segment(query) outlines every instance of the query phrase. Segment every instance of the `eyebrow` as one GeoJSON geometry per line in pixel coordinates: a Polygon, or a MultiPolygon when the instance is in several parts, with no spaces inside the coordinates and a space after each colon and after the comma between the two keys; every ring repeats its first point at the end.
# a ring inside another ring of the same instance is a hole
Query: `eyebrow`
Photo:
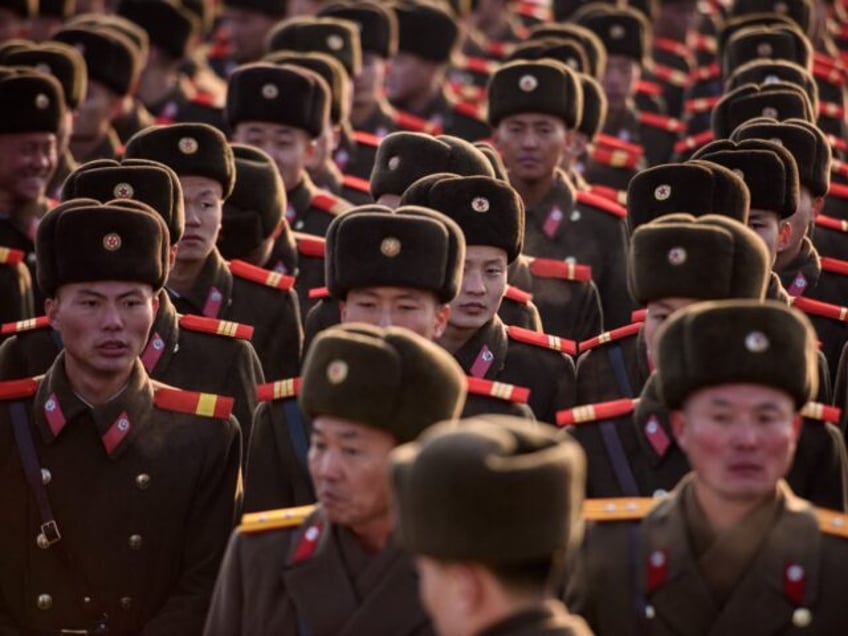
{"type": "MultiPolygon", "coordinates": [[[[779,406],[773,402],[769,401],[754,404],[753,408],[756,410],[780,410],[779,406]]],[[[715,397],[711,399],[711,405],[713,406],[727,408],[731,408],[734,406],[727,400],[720,397],[715,397]]]]}
{"type": "MultiPolygon", "coordinates": [[[[107,299],[109,296],[91,289],[80,289],[79,292],[82,295],[92,296],[101,299],[107,299]]],[[[132,290],[119,294],[116,298],[121,299],[131,296],[143,295],[143,292],[140,290],[132,290]]]]}

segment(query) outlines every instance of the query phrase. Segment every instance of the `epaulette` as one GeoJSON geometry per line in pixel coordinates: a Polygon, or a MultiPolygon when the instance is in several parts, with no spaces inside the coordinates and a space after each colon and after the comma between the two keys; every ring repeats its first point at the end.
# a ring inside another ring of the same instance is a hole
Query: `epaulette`
{"type": "Polygon", "coordinates": [[[469,394],[497,398],[505,401],[524,404],[528,402],[530,391],[528,388],[522,387],[500,382],[496,382],[477,377],[467,376],[467,389],[469,394]]]}
{"type": "Polygon", "coordinates": [[[643,322],[634,322],[634,323],[605,332],[584,341],[579,344],[579,350],[581,353],[595,348],[600,345],[620,340],[637,334],[644,324],[643,322]]]}
{"type": "Polygon", "coordinates": [[[842,413],[840,408],[812,401],[806,403],[802,408],[800,412],[802,416],[809,419],[813,419],[837,425],[840,421],[842,413]]]}
{"type": "Polygon", "coordinates": [[[13,400],[31,397],[36,394],[39,384],[39,379],[35,378],[27,378],[0,382],[0,400],[13,400]]]}
{"type": "Polygon", "coordinates": [[[718,48],[716,37],[700,33],[689,34],[688,42],[694,49],[708,53],[716,53],[718,48]]]}
{"type": "Polygon", "coordinates": [[[813,508],[817,518],[820,530],[824,533],[844,538],[848,538],[848,515],[839,512],[821,508],[813,508]]]}
{"type": "Polygon", "coordinates": [[[712,96],[710,97],[706,97],[694,98],[686,100],[684,104],[684,112],[689,115],[704,113],[711,111],[721,99],[722,96],[712,96]]]}
{"type": "Polygon", "coordinates": [[[658,49],[684,59],[688,58],[690,55],[690,50],[686,45],[679,41],[663,37],[655,37],[653,41],[653,46],[658,49]]]}
{"type": "Polygon", "coordinates": [[[836,305],[799,296],[792,299],[792,305],[805,313],[845,322],[848,315],[848,307],[836,305]]]}
{"type": "Polygon", "coordinates": [[[221,320],[195,315],[188,314],[180,317],[179,322],[179,327],[192,331],[251,341],[254,331],[254,327],[236,322],[221,320]]]}
{"type": "Polygon", "coordinates": [[[695,150],[702,147],[714,139],[714,134],[712,130],[707,130],[697,134],[686,137],[674,143],[673,150],[676,154],[680,154],[695,150]]]}
{"type": "Polygon", "coordinates": [[[50,326],[49,320],[47,316],[39,316],[41,317],[6,323],[0,326],[0,335],[4,336],[31,331],[43,329],[50,326]]]}
{"type": "Polygon", "coordinates": [[[565,427],[603,420],[612,419],[627,415],[633,412],[639,400],[627,398],[580,406],[556,412],[557,426],[565,427]]]}
{"type": "Polygon", "coordinates": [[[641,157],[644,153],[644,147],[640,144],[630,143],[611,135],[600,133],[595,137],[595,145],[605,147],[612,150],[621,150],[629,154],[641,157]]]}
{"type": "Polygon", "coordinates": [[[262,384],[257,386],[257,399],[260,401],[271,401],[295,397],[299,395],[302,382],[301,377],[295,377],[276,381],[274,382],[262,384]]]}
{"type": "Polygon", "coordinates": [[[848,221],[824,215],[818,215],[815,220],[815,226],[822,227],[837,231],[848,232],[848,221]]]}
{"type": "Polygon", "coordinates": [[[840,176],[848,178],[848,163],[838,159],[834,158],[831,161],[831,173],[840,176]]]}
{"type": "Polygon", "coordinates": [[[541,22],[550,22],[553,18],[549,7],[544,5],[526,1],[523,1],[518,3],[514,10],[519,15],[541,22]]]}
{"type": "Polygon", "coordinates": [[[504,297],[514,302],[524,305],[528,304],[532,299],[532,294],[511,285],[507,285],[504,297]]]}
{"type": "Polygon", "coordinates": [[[365,131],[353,131],[352,136],[353,140],[359,145],[362,145],[377,148],[381,141],[381,137],[365,131]]]}
{"type": "Polygon", "coordinates": [[[297,507],[244,514],[238,531],[245,534],[253,534],[266,531],[295,527],[301,525],[315,509],[315,504],[297,507]]]}
{"type": "Polygon", "coordinates": [[[576,195],[576,199],[578,203],[589,205],[622,219],[626,218],[627,212],[625,208],[611,201],[585,191],[577,191],[576,195]]]}
{"type": "Polygon", "coordinates": [[[841,86],[844,80],[844,74],[840,68],[832,64],[826,63],[819,59],[815,59],[813,66],[813,76],[817,79],[832,85],[841,86]]]}
{"type": "Polygon", "coordinates": [[[558,336],[541,333],[516,326],[510,326],[507,328],[508,336],[515,341],[575,356],[577,349],[575,342],[558,336]]]}
{"type": "Polygon", "coordinates": [[[318,299],[318,300],[330,297],[329,289],[326,287],[319,287],[308,290],[308,298],[312,300],[318,299]]]}
{"type": "Polygon", "coordinates": [[[591,266],[572,263],[553,259],[529,257],[529,270],[532,275],[541,278],[553,278],[574,281],[587,282],[592,280],[592,271],[591,266]]]}
{"type": "Polygon", "coordinates": [[[836,103],[823,101],[819,101],[818,112],[819,116],[822,116],[835,119],[844,119],[846,110],[842,105],[836,103]]]}
{"type": "Polygon", "coordinates": [[[463,84],[456,81],[450,81],[448,85],[452,98],[459,103],[477,103],[484,99],[486,91],[485,87],[468,84],[463,84]]]}
{"type": "Polygon", "coordinates": [[[325,258],[326,250],[326,242],[324,238],[317,236],[295,233],[295,239],[298,251],[301,255],[317,258],[325,258]]]}
{"type": "Polygon", "coordinates": [[[325,192],[319,192],[312,197],[310,204],[314,207],[335,216],[345,211],[348,207],[348,205],[333,195],[325,192]]]}
{"type": "Polygon", "coordinates": [[[691,80],[689,74],[681,70],[666,65],[654,63],[651,69],[654,76],[666,83],[678,88],[684,88],[688,86],[691,80]]]}
{"type": "Polygon", "coordinates": [[[2,247],[0,247],[0,264],[14,266],[20,264],[25,258],[25,251],[2,247]]]}
{"type": "Polygon", "coordinates": [[[294,278],[273,271],[267,270],[237,259],[230,262],[230,270],[233,275],[246,280],[273,288],[285,291],[292,290],[294,283],[294,278]]]}
{"type": "Polygon", "coordinates": [[[685,125],[680,120],[664,115],[642,111],[640,111],[638,115],[639,122],[650,127],[672,133],[679,134],[685,131],[685,125]]]}
{"type": "Polygon", "coordinates": [[[158,388],[154,394],[154,404],[161,409],[176,412],[220,419],[228,419],[231,415],[234,403],[234,398],[205,393],[166,388],[158,388]]]}
{"type": "Polygon", "coordinates": [[[497,70],[500,65],[496,62],[485,58],[470,56],[463,56],[458,63],[456,67],[461,70],[466,70],[475,73],[488,76],[492,75],[497,70]]]}
{"type": "Polygon", "coordinates": [[[636,83],[635,92],[645,95],[659,97],[663,95],[664,90],[661,84],[647,80],[640,80],[636,83]]]}
{"type": "Polygon", "coordinates": [[[828,257],[820,257],[821,270],[845,276],[848,276],[848,261],[846,261],[828,257]]]}
{"type": "Polygon", "coordinates": [[[834,197],[842,199],[848,199],[848,185],[837,183],[831,182],[827,195],[829,197],[833,196],[834,197]]]}
{"type": "Polygon", "coordinates": [[[599,164],[617,168],[621,168],[634,169],[638,164],[640,157],[621,150],[612,149],[600,146],[596,146],[591,153],[592,160],[599,164]]]}
{"type": "Polygon", "coordinates": [[[502,41],[488,41],[485,46],[485,52],[492,57],[502,60],[511,52],[514,47],[513,43],[502,41]]]}
{"type": "Polygon", "coordinates": [[[485,117],[480,107],[475,104],[467,102],[458,102],[453,105],[453,110],[458,113],[466,117],[482,122],[484,121],[485,117]]]}
{"type": "Polygon", "coordinates": [[[404,111],[395,110],[395,122],[401,129],[414,132],[428,133],[434,135],[442,134],[441,127],[434,124],[425,119],[416,116],[404,111]]]}
{"type": "Polygon", "coordinates": [[[627,200],[627,192],[624,190],[619,190],[615,188],[597,184],[589,184],[589,191],[590,193],[611,201],[621,206],[626,206],[627,200]]]}
{"type": "Polygon", "coordinates": [[[842,152],[848,151],[848,143],[843,138],[828,134],[826,136],[830,145],[838,150],[842,152]]]}
{"type": "Polygon", "coordinates": [[[655,498],[618,498],[588,499],[584,500],[582,508],[582,518],[587,521],[599,522],[626,521],[636,521],[645,518],[660,501],[655,498]]]}
{"type": "Polygon", "coordinates": [[[353,175],[343,175],[342,180],[342,184],[350,189],[370,195],[370,184],[368,180],[363,178],[357,177],[353,175]]]}
{"type": "Polygon", "coordinates": [[[630,317],[631,323],[640,322],[644,322],[647,316],[647,308],[637,309],[632,311],[630,317]]]}
{"type": "Polygon", "coordinates": [[[202,90],[198,90],[190,101],[195,104],[209,108],[219,109],[222,106],[217,101],[215,95],[207,91],[202,90]]]}
{"type": "Polygon", "coordinates": [[[691,71],[691,77],[693,82],[700,82],[710,80],[717,79],[721,76],[720,66],[716,62],[696,68],[691,71]]]}

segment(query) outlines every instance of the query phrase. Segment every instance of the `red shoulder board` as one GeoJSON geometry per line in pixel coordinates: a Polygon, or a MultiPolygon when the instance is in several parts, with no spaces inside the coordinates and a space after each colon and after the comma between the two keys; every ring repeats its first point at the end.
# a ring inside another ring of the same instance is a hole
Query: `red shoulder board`
{"type": "Polygon", "coordinates": [[[33,396],[37,391],[39,384],[39,380],[35,378],[27,378],[23,379],[0,382],[0,400],[13,400],[25,398],[33,396]]]}
{"type": "Polygon", "coordinates": [[[658,83],[646,80],[639,80],[636,85],[636,92],[647,95],[654,96],[662,96],[663,92],[663,87],[658,83]]]}
{"type": "Polygon", "coordinates": [[[806,418],[827,422],[833,424],[839,424],[841,417],[841,409],[833,406],[811,401],[804,405],[801,411],[801,415],[806,418]]]}
{"type": "Polygon", "coordinates": [[[558,426],[563,427],[620,417],[632,413],[638,403],[638,399],[627,398],[599,403],[590,405],[586,405],[560,411],[556,415],[558,426]]]}
{"type": "Polygon", "coordinates": [[[347,205],[335,196],[325,192],[320,192],[311,199],[311,205],[323,211],[336,216],[347,209],[347,205]]]}
{"type": "Polygon", "coordinates": [[[511,402],[526,404],[529,398],[530,390],[526,388],[504,383],[491,381],[470,376],[467,376],[467,388],[469,394],[492,397],[511,402]]]}
{"type": "Polygon", "coordinates": [[[402,129],[414,132],[421,132],[436,135],[441,134],[440,127],[424,119],[403,111],[397,110],[395,116],[395,123],[402,129]]]}
{"type": "Polygon", "coordinates": [[[291,290],[294,284],[294,278],[279,273],[264,269],[240,260],[234,260],[230,262],[230,270],[233,275],[263,285],[285,291],[291,290]]]}
{"type": "Polygon", "coordinates": [[[717,62],[704,66],[698,67],[692,70],[691,75],[693,82],[700,82],[720,78],[720,68],[717,62]]]}
{"type": "Polygon", "coordinates": [[[505,297],[517,303],[525,305],[532,300],[532,294],[511,285],[507,285],[505,297]]]}
{"type": "Polygon", "coordinates": [[[535,258],[531,258],[529,268],[531,274],[540,278],[555,278],[573,281],[586,282],[592,280],[592,273],[591,266],[576,264],[553,259],[535,258]]]}
{"type": "Polygon", "coordinates": [[[830,102],[819,101],[818,114],[821,116],[837,119],[844,119],[845,113],[845,109],[842,105],[830,102]]]}
{"type": "Polygon", "coordinates": [[[262,384],[257,387],[257,397],[259,401],[272,401],[282,399],[286,399],[298,396],[301,388],[302,381],[301,377],[295,377],[281,380],[270,383],[262,384]]]}
{"type": "Polygon", "coordinates": [[[687,99],[683,106],[684,112],[689,115],[695,115],[699,113],[705,113],[713,109],[721,100],[721,95],[711,97],[697,97],[693,99],[687,99]]]}
{"type": "Polygon", "coordinates": [[[3,264],[13,266],[20,264],[25,258],[25,252],[20,250],[0,247],[0,264],[3,264]]]}
{"type": "Polygon", "coordinates": [[[696,135],[687,137],[677,141],[674,145],[673,149],[675,153],[680,154],[689,151],[695,150],[705,145],[714,139],[714,134],[711,130],[707,130],[696,135]]]}
{"type": "Polygon", "coordinates": [[[154,404],[161,409],[180,413],[193,414],[216,419],[228,419],[231,415],[234,402],[234,398],[207,393],[196,392],[165,388],[155,390],[154,399],[154,404]]]}
{"type": "Polygon", "coordinates": [[[848,307],[836,305],[799,296],[793,299],[792,305],[805,313],[845,322],[848,315],[848,307]]]}
{"type": "Polygon", "coordinates": [[[610,149],[621,150],[633,155],[640,157],[644,154],[644,147],[639,144],[630,143],[611,135],[601,133],[596,136],[596,145],[606,147],[610,149]]]}
{"type": "Polygon", "coordinates": [[[647,309],[640,309],[634,310],[631,314],[631,323],[640,322],[644,322],[646,318],[647,314],[647,309]]]}
{"type": "Polygon", "coordinates": [[[453,108],[458,113],[465,116],[482,122],[484,118],[483,114],[477,105],[467,102],[461,102],[455,104],[453,108]]]}
{"type": "Polygon", "coordinates": [[[815,60],[813,67],[813,74],[815,78],[829,84],[840,86],[843,80],[843,74],[838,67],[824,63],[820,60],[815,60]]]}
{"type": "Polygon", "coordinates": [[[508,326],[507,331],[509,337],[516,341],[559,352],[575,355],[577,348],[575,342],[567,339],[552,335],[546,334],[515,326],[508,326]]]}
{"type": "Polygon", "coordinates": [[[0,335],[8,335],[30,331],[42,329],[49,327],[49,320],[46,316],[42,316],[36,318],[7,323],[3,324],[0,328],[0,335]]]}
{"type": "Polygon", "coordinates": [[[510,43],[502,41],[491,41],[486,44],[486,53],[491,56],[500,59],[504,59],[513,47],[510,43]]]}
{"type": "Polygon", "coordinates": [[[614,150],[603,147],[595,147],[591,154],[591,158],[597,163],[611,167],[633,169],[636,167],[639,161],[639,156],[631,154],[621,150],[614,150]]]}
{"type": "Polygon", "coordinates": [[[580,203],[592,206],[619,218],[626,218],[627,214],[626,209],[619,205],[601,197],[585,191],[577,191],[576,199],[580,203]]]}
{"type": "MultiPolygon", "coordinates": [[[[57,206],[62,202],[58,199],[52,198],[47,198],[47,209],[50,210],[57,206]]],[[[123,155],[124,151],[124,147],[122,144],[119,148],[120,154],[123,155]]]]}
{"type": "Polygon", "coordinates": [[[325,240],[323,237],[301,234],[296,234],[295,239],[299,253],[305,256],[317,258],[325,258],[325,240]]]}
{"type": "Polygon", "coordinates": [[[364,131],[354,131],[352,135],[353,140],[359,145],[367,146],[375,148],[379,146],[381,138],[371,133],[364,131]]]}
{"type": "Polygon", "coordinates": [[[605,332],[599,335],[584,341],[579,344],[579,350],[581,353],[592,349],[600,345],[620,340],[637,334],[644,323],[640,322],[636,322],[610,331],[605,332]]]}
{"type": "Polygon", "coordinates": [[[370,184],[368,180],[351,175],[343,175],[342,181],[343,185],[351,189],[360,192],[365,193],[370,195],[370,184]]]}
{"type": "Polygon", "coordinates": [[[551,10],[541,3],[526,1],[518,2],[518,5],[515,9],[516,13],[541,22],[548,22],[552,20],[551,10]]]}
{"type": "Polygon", "coordinates": [[[659,114],[641,111],[638,115],[638,118],[641,123],[650,127],[678,134],[683,132],[685,128],[682,122],[674,118],[659,114]]]}
{"type": "Polygon", "coordinates": [[[180,327],[192,331],[205,333],[246,340],[251,340],[254,332],[254,327],[247,325],[234,322],[214,319],[196,315],[185,315],[180,317],[179,322],[180,327]]]}
{"type": "Polygon", "coordinates": [[[670,38],[660,37],[656,37],[653,41],[654,47],[682,58],[687,58],[690,56],[690,52],[687,46],[681,42],[670,38]]]}
{"type": "Polygon", "coordinates": [[[690,43],[695,49],[709,53],[717,53],[717,42],[715,37],[700,33],[690,34],[689,41],[690,43]]]}
{"type": "Polygon", "coordinates": [[[191,101],[196,104],[212,108],[216,108],[216,101],[215,96],[211,93],[202,90],[198,90],[194,97],[191,101]]]}
{"type": "Polygon", "coordinates": [[[652,70],[655,77],[666,83],[676,87],[683,88],[687,87],[691,80],[689,74],[681,70],[662,64],[654,64],[652,70]]]}
{"type": "Polygon", "coordinates": [[[823,272],[824,271],[841,275],[848,276],[848,261],[846,261],[828,257],[822,257],[820,261],[823,272]]]}
{"type": "Polygon", "coordinates": [[[588,191],[591,193],[611,201],[622,206],[626,206],[627,196],[626,191],[613,188],[606,186],[595,184],[591,184],[588,191]]]}
{"type": "Polygon", "coordinates": [[[308,299],[322,299],[331,297],[329,291],[327,287],[319,287],[308,290],[308,299]]]}
{"type": "Polygon", "coordinates": [[[848,177],[848,163],[835,158],[831,159],[831,173],[839,175],[844,177],[848,177]]]}
{"type": "Polygon", "coordinates": [[[837,198],[844,199],[848,199],[848,185],[837,183],[832,182],[828,191],[827,196],[833,196],[837,198]]]}
{"type": "Polygon", "coordinates": [[[848,143],[843,138],[828,134],[826,136],[830,145],[839,150],[843,152],[848,151],[848,143]]]}
{"type": "Polygon", "coordinates": [[[819,227],[824,227],[832,230],[844,232],[848,232],[848,221],[823,215],[818,215],[815,220],[815,225],[819,227]]]}
{"type": "Polygon", "coordinates": [[[458,66],[461,69],[488,76],[494,73],[498,67],[498,63],[485,58],[466,56],[461,61],[458,66]]]}

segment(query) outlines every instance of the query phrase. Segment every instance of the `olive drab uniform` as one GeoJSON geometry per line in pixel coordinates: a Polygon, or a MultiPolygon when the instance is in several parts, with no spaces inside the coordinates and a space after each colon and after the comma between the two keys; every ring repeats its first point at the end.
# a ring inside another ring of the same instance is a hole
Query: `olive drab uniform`
{"type": "Polygon", "coordinates": [[[94,633],[101,627],[109,633],[190,634],[201,630],[220,561],[234,520],[240,474],[240,433],[230,413],[231,399],[175,390],[150,380],[137,360],[126,388],[109,402],[92,408],[75,395],[65,372],[63,353],[43,378],[0,383],[0,468],[4,482],[0,502],[7,515],[0,531],[4,567],[0,577],[0,624],[16,633],[71,633],[94,633]]]}
{"type": "Polygon", "coordinates": [[[365,554],[349,529],[330,523],[319,506],[298,524],[307,508],[246,515],[241,527],[233,534],[224,559],[204,632],[205,636],[229,635],[256,636],[272,633],[291,634],[307,632],[316,636],[327,634],[350,636],[361,634],[403,636],[432,634],[433,630],[418,597],[417,582],[412,557],[391,542],[376,554],[365,554]],[[247,599],[250,604],[250,612],[244,607],[247,599]]]}
{"type": "Polygon", "coordinates": [[[649,366],[643,330],[644,322],[638,321],[580,342],[577,363],[577,404],[591,404],[621,398],[633,398],[638,396],[651,372],[649,366]]]}
{"type": "Polygon", "coordinates": [[[325,235],[328,227],[334,218],[351,207],[350,203],[318,188],[305,173],[302,180],[295,188],[287,192],[288,207],[285,216],[291,227],[295,232],[301,232],[321,237],[325,235]]]}
{"type": "Polygon", "coordinates": [[[213,250],[203,267],[190,294],[181,295],[169,289],[169,295],[179,313],[192,314],[249,325],[254,328],[252,342],[262,364],[265,378],[291,377],[298,371],[302,339],[302,331],[298,301],[293,289],[293,278],[250,265],[242,261],[224,262],[217,250],[213,250]]]}
{"type": "MultiPolygon", "coordinates": [[[[249,439],[252,417],[257,403],[255,386],[263,380],[262,368],[257,355],[250,343],[253,332],[253,327],[193,315],[179,316],[165,291],[159,293],[159,308],[146,346],[140,357],[143,366],[152,379],[178,388],[220,395],[234,399],[233,413],[239,423],[245,441],[249,439]]],[[[47,317],[43,316],[32,320],[3,325],[2,334],[11,336],[0,347],[0,381],[19,379],[44,374],[53,363],[63,346],[59,333],[51,329],[47,317]]]]}
{"type": "MultiPolygon", "coordinates": [[[[0,247],[0,298],[3,302],[0,306],[0,320],[4,322],[18,321],[28,319],[34,315],[34,302],[32,292],[32,278],[24,261],[26,256],[23,251],[0,247]]],[[[0,334],[1,342],[5,334],[0,334]]]]}
{"type": "Polygon", "coordinates": [[[730,530],[715,537],[693,497],[691,482],[687,479],[669,496],[661,500],[588,500],[584,508],[591,523],[566,593],[568,609],[583,616],[597,635],[710,633],[717,634],[840,633],[848,612],[838,590],[842,564],[848,556],[845,529],[848,517],[817,508],[793,494],[784,482],[779,483],[775,495],[730,530]]]}

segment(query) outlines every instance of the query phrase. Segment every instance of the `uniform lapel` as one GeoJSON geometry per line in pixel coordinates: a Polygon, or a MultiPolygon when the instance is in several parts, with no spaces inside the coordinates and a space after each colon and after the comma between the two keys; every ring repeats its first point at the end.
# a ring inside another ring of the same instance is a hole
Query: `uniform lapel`
{"type": "Polygon", "coordinates": [[[455,357],[467,374],[477,378],[492,379],[496,378],[503,368],[506,360],[508,341],[505,329],[500,318],[496,315],[494,319],[476,331],[467,342],[455,352],[455,357]]]}

